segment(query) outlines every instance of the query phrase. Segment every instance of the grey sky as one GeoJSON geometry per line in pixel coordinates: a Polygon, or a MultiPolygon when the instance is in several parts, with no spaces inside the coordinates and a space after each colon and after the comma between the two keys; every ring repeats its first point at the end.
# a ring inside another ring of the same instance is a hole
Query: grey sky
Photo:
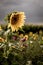
{"type": "Polygon", "coordinates": [[[3,21],[3,19],[7,13],[8,14],[9,12],[16,11],[24,11],[26,16],[26,22],[32,23],[35,24],[43,24],[43,0],[0,0],[0,21],[3,21]]]}

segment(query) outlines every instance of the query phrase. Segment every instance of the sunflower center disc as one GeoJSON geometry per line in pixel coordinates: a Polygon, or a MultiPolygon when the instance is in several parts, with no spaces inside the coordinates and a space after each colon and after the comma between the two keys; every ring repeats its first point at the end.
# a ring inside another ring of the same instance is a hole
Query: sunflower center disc
{"type": "Polygon", "coordinates": [[[19,19],[19,15],[14,15],[12,18],[12,20],[11,24],[13,24],[13,25],[17,23],[19,19]]]}

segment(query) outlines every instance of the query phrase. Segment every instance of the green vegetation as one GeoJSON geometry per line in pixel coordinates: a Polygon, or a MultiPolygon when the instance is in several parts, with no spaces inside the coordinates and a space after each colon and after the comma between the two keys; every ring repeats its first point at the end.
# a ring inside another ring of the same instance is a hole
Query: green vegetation
{"type": "Polygon", "coordinates": [[[22,29],[19,29],[19,31],[16,32],[11,32],[11,29],[7,29],[7,25],[4,26],[2,25],[2,30],[0,31],[0,65],[26,65],[27,64],[27,61],[30,61],[31,59],[33,65],[43,65],[43,26],[33,26],[33,25],[26,25],[22,29]],[[2,39],[2,37],[4,39],[4,43],[2,39]],[[27,36],[26,39],[25,36],[27,36]],[[10,30],[9,32],[8,30],[10,30]],[[22,36],[21,36],[22,33],[22,36]],[[8,31],[8,32],[7,31],[8,31]],[[21,37],[20,36],[21,36],[21,37]],[[28,37],[28,38],[27,38],[28,37]]]}

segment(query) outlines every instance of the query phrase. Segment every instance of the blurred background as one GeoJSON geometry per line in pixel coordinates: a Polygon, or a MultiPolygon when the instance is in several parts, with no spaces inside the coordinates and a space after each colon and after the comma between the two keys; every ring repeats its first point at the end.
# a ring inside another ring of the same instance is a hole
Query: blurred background
{"type": "Polygon", "coordinates": [[[4,19],[5,16],[9,13],[13,11],[24,11],[26,16],[26,23],[31,24],[42,24],[43,26],[43,0],[0,0],[0,24],[3,23],[5,23],[3,19],[4,19]]]}

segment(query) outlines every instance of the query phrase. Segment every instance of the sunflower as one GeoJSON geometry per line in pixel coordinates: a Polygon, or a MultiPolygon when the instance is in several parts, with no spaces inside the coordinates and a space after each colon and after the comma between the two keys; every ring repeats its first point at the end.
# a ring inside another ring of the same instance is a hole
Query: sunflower
{"type": "Polygon", "coordinates": [[[10,23],[8,24],[8,28],[11,27],[11,30],[14,31],[18,31],[19,28],[23,28],[21,27],[23,26],[25,21],[24,22],[25,16],[24,12],[15,12],[17,13],[12,13],[10,17],[10,23]]]}
{"type": "Polygon", "coordinates": [[[4,42],[5,40],[4,39],[0,37],[0,42],[4,42]]]}
{"type": "Polygon", "coordinates": [[[0,26],[0,32],[2,29],[1,24],[0,26]]]}

